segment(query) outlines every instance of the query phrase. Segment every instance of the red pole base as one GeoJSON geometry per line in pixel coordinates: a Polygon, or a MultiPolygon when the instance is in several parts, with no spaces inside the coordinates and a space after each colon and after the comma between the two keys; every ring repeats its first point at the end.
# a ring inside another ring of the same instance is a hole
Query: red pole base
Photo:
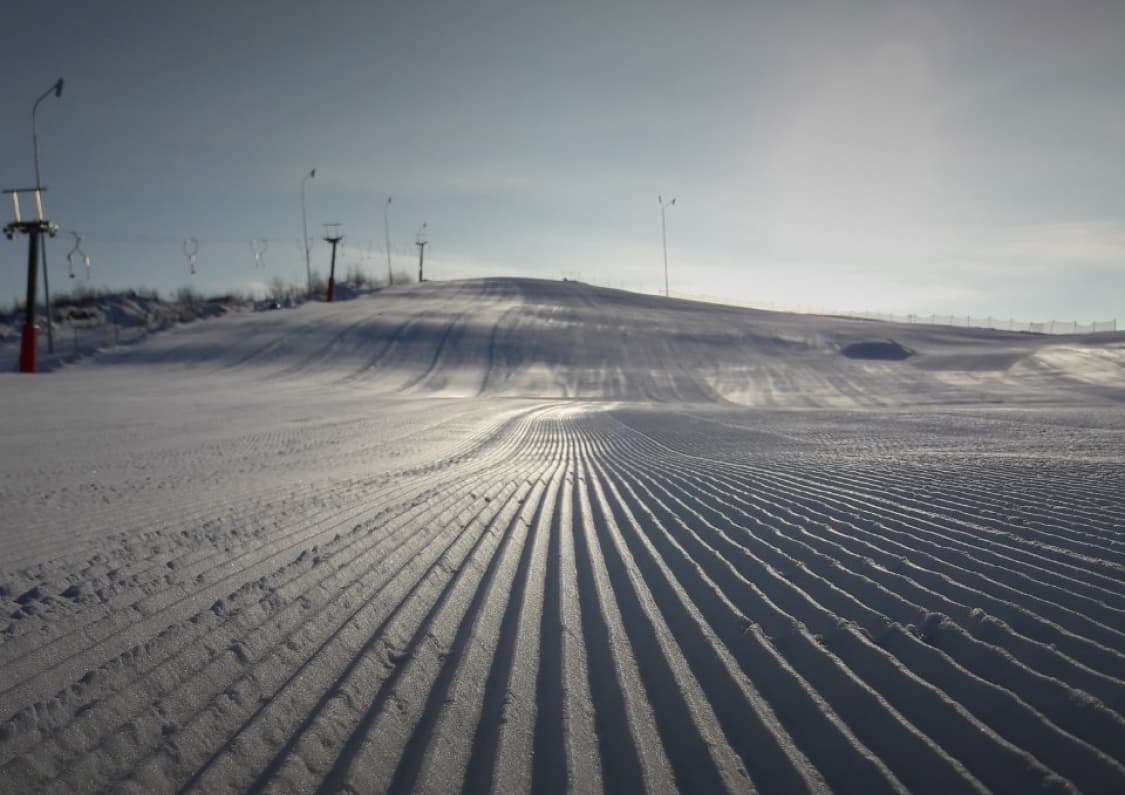
{"type": "Polygon", "coordinates": [[[326,302],[333,302],[334,296],[334,279],[330,278],[328,281],[327,291],[327,295],[326,302]]]}
{"type": "Polygon", "coordinates": [[[25,323],[22,328],[19,368],[20,372],[27,373],[35,373],[37,369],[37,327],[33,324],[25,323]]]}

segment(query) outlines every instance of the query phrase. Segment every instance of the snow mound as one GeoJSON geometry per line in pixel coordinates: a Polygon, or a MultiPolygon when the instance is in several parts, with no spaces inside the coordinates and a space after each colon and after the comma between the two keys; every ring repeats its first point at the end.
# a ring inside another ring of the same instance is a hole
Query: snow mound
{"type": "Polygon", "coordinates": [[[886,361],[902,361],[913,355],[914,351],[901,345],[893,340],[858,342],[847,345],[841,350],[842,354],[851,359],[860,359],[886,361]]]}

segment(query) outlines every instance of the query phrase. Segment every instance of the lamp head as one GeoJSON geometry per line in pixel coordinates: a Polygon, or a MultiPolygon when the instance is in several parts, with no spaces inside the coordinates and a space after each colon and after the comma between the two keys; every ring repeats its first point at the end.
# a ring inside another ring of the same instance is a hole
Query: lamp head
{"type": "Polygon", "coordinates": [[[59,78],[54,88],[56,97],[61,97],[62,92],[64,83],[63,79],[59,78]]]}
{"type": "Polygon", "coordinates": [[[314,168],[310,170],[309,177],[311,178],[315,178],[316,174],[316,169],[314,168]]]}

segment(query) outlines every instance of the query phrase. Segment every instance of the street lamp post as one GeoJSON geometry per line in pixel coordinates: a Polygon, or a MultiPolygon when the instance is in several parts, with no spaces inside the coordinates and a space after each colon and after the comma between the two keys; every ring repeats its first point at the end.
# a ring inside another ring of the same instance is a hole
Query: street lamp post
{"type": "Polygon", "coordinates": [[[314,167],[310,172],[303,177],[300,184],[303,230],[304,234],[303,239],[303,245],[306,263],[307,281],[307,295],[310,299],[312,294],[311,283],[311,275],[310,254],[309,239],[307,229],[307,215],[305,199],[305,184],[308,179],[315,178],[316,170],[314,167]]]}
{"type": "Polygon", "coordinates": [[[663,251],[664,265],[665,297],[669,296],[668,262],[667,253],[666,224],[665,213],[667,207],[676,205],[676,197],[669,202],[665,202],[660,194],[658,200],[661,210],[662,233],[663,251]]]}
{"type": "Polygon", "coordinates": [[[389,207],[392,201],[392,197],[388,196],[384,204],[384,219],[385,241],[385,247],[388,271],[388,278],[387,283],[390,287],[393,283],[389,231],[389,207]]]}
{"type": "MultiPolygon", "coordinates": [[[[32,113],[33,145],[36,185],[37,190],[42,190],[38,149],[37,126],[37,111],[40,103],[53,92],[57,98],[61,97],[64,82],[61,77],[50,88],[37,98],[34,104],[32,113]]],[[[48,352],[53,354],[53,335],[45,241],[41,240],[38,247],[41,257],[47,319],[48,352]]]]}

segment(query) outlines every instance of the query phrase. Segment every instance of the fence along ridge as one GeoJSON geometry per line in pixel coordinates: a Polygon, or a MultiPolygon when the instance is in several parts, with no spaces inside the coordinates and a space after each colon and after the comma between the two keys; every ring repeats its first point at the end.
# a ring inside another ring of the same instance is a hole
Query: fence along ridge
{"type": "Polygon", "coordinates": [[[977,317],[970,315],[908,313],[898,314],[851,310],[835,310],[813,305],[788,305],[771,302],[748,302],[673,291],[670,297],[697,301],[773,311],[839,316],[898,323],[939,325],[966,328],[976,328],[1055,335],[1074,335],[1117,332],[1117,318],[1107,320],[1086,322],[1053,320],[1045,321],[1021,321],[1013,318],[987,317],[977,317]]]}

